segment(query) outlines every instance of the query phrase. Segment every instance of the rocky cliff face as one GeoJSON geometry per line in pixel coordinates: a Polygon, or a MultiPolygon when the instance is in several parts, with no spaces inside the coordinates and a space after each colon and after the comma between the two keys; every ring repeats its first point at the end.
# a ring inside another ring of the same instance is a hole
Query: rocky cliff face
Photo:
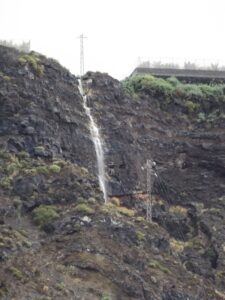
{"type": "MultiPolygon", "coordinates": [[[[225,158],[224,154],[225,146],[225,124],[224,119],[215,119],[212,123],[200,122],[193,115],[189,114],[179,98],[168,104],[162,96],[155,98],[144,92],[135,99],[131,99],[124,94],[121,83],[106,75],[90,73],[86,75],[87,81],[87,91],[89,95],[89,100],[103,133],[106,145],[106,154],[111,186],[111,195],[130,194],[136,191],[146,191],[146,172],[145,168],[146,160],[152,158],[157,164],[157,173],[165,182],[166,188],[170,190],[171,198],[176,203],[210,200],[223,195],[224,191],[225,158]]],[[[224,102],[218,107],[221,111],[225,110],[224,102]]],[[[214,107],[207,107],[208,113],[213,111],[214,107]]]]}
{"type": "Polygon", "coordinates": [[[82,100],[78,90],[78,83],[75,77],[53,60],[49,60],[42,56],[34,53],[27,55],[20,54],[11,49],[0,47],[0,67],[1,71],[0,75],[1,85],[1,136],[8,136],[4,141],[4,146],[12,152],[17,153],[23,150],[28,152],[31,156],[51,158],[64,158],[77,163],[83,166],[88,166],[92,160],[93,146],[89,136],[88,124],[88,119],[85,114],[82,104],[82,100]]]}
{"type": "MultiPolygon", "coordinates": [[[[225,299],[225,246],[224,242],[225,192],[224,180],[225,174],[225,126],[222,118],[215,118],[212,123],[199,122],[193,114],[189,114],[179,98],[169,102],[161,95],[153,96],[145,91],[134,98],[126,96],[120,82],[105,74],[87,73],[83,79],[89,103],[104,140],[109,189],[112,202],[104,206],[96,175],[96,158],[88,127],[88,119],[84,112],[76,78],[54,61],[34,53],[24,54],[5,47],[0,47],[0,195],[0,298],[5,299],[152,299],[172,300],[199,299],[225,299]],[[156,162],[153,191],[153,223],[146,222],[146,161],[149,157],[156,162]]],[[[213,105],[203,109],[214,110],[213,105]]],[[[222,103],[219,110],[225,109],[222,103]]]]}
{"type": "Polygon", "coordinates": [[[106,75],[95,73],[88,73],[85,77],[90,104],[101,127],[105,141],[106,157],[110,190],[111,195],[120,195],[124,202],[136,206],[140,205],[136,199],[141,199],[146,192],[146,163],[148,159],[153,159],[156,163],[156,174],[153,178],[153,193],[156,197],[156,202],[153,208],[153,219],[159,223],[176,239],[191,243],[196,243],[196,237],[200,246],[193,245],[192,249],[184,249],[181,260],[186,264],[188,270],[201,275],[212,278],[223,285],[218,277],[224,268],[224,250],[223,235],[224,227],[219,220],[224,218],[225,168],[225,124],[224,120],[225,102],[218,104],[210,100],[206,101],[196,98],[204,115],[213,116],[218,109],[221,116],[202,121],[194,113],[190,112],[179,97],[169,101],[159,94],[153,97],[150,93],[143,91],[133,99],[125,94],[120,83],[106,75]],[[163,207],[160,208],[158,197],[164,201],[163,207]],[[181,210],[186,208],[186,214],[182,215],[181,210]],[[172,211],[180,209],[180,213],[172,211]]]}

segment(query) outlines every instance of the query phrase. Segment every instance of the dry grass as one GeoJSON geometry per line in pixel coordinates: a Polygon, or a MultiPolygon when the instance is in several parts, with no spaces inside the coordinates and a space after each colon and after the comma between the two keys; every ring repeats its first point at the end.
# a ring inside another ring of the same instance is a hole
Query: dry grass
{"type": "Polygon", "coordinates": [[[173,238],[172,237],[169,241],[170,245],[170,247],[174,252],[179,253],[183,251],[186,245],[186,243],[182,241],[177,240],[173,238]]]}
{"type": "Polygon", "coordinates": [[[131,209],[129,209],[125,207],[117,207],[117,211],[121,214],[129,217],[133,217],[135,215],[135,211],[131,209]]]}
{"type": "Polygon", "coordinates": [[[171,213],[178,214],[186,216],[187,214],[188,209],[184,207],[177,205],[176,206],[172,206],[169,208],[169,212],[171,213]]]}
{"type": "Polygon", "coordinates": [[[116,206],[120,206],[120,199],[116,197],[112,197],[110,200],[110,202],[114,204],[116,206]]]}

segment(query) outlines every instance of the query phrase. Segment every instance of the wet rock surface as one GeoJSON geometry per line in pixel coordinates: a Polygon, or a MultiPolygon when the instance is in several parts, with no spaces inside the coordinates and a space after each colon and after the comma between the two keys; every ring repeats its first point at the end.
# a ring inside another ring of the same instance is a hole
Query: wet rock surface
{"type": "Polygon", "coordinates": [[[9,48],[0,47],[0,225],[0,299],[59,299],[112,300],[117,299],[174,300],[225,299],[225,253],[224,234],[225,230],[224,167],[224,124],[216,122],[209,127],[184,114],[177,101],[162,109],[158,103],[163,100],[143,94],[133,100],[124,94],[121,83],[105,74],[89,73],[84,78],[89,103],[105,142],[107,172],[111,202],[105,205],[97,180],[95,154],[77,85],[77,79],[56,62],[31,52],[28,57],[9,48]],[[150,157],[156,162],[153,191],[152,223],[146,221],[146,175],[145,162],[150,157]]]}

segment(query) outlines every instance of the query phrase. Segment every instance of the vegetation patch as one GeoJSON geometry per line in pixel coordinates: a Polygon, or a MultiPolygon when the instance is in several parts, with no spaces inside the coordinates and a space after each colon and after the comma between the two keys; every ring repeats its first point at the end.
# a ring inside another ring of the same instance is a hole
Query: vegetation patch
{"type": "Polygon", "coordinates": [[[4,74],[0,71],[0,76],[3,80],[8,81],[12,80],[10,79],[12,78],[4,74]]]}
{"type": "Polygon", "coordinates": [[[199,251],[205,248],[205,245],[202,240],[197,237],[194,238],[186,242],[185,243],[185,248],[193,249],[197,251],[199,251]]]}
{"type": "Polygon", "coordinates": [[[46,149],[42,146],[38,146],[34,148],[34,151],[37,152],[44,152],[45,150],[46,149]]]}
{"type": "Polygon", "coordinates": [[[33,218],[34,222],[42,228],[43,228],[43,226],[52,222],[58,218],[59,216],[59,214],[57,212],[55,207],[54,206],[46,205],[40,205],[40,206],[34,209],[32,215],[33,213],[33,218]]]}
{"type": "Polygon", "coordinates": [[[120,206],[120,199],[116,197],[112,197],[110,200],[110,202],[116,206],[120,206]]]}
{"type": "Polygon", "coordinates": [[[136,230],[137,239],[140,241],[144,241],[145,239],[145,234],[142,232],[138,230],[137,232],[136,230]]]}
{"type": "Polygon", "coordinates": [[[122,215],[129,217],[134,217],[135,215],[135,211],[131,209],[129,209],[125,207],[117,206],[110,202],[103,206],[102,205],[100,209],[103,213],[110,214],[117,216],[122,215]]]}
{"type": "Polygon", "coordinates": [[[101,300],[111,300],[112,299],[110,295],[105,293],[104,293],[101,298],[101,300]]]}
{"type": "Polygon", "coordinates": [[[62,167],[66,166],[67,164],[68,163],[64,160],[56,160],[55,162],[54,160],[54,165],[56,165],[62,167]]]}
{"type": "Polygon", "coordinates": [[[7,177],[3,178],[0,182],[0,186],[4,189],[10,189],[10,188],[12,185],[12,179],[10,177],[7,177]]]}
{"type": "Polygon", "coordinates": [[[144,217],[140,216],[139,215],[136,219],[136,221],[141,223],[146,221],[146,219],[144,217]]]}
{"type": "Polygon", "coordinates": [[[177,253],[183,252],[184,249],[186,245],[186,242],[180,241],[173,238],[172,237],[169,241],[171,250],[177,253]]]}
{"type": "Polygon", "coordinates": [[[119,213],[128,217],[134,217],[135,213],[135,211],[131,209],[129,209],[125,207],[117,207],[117,210],[119,213]]]}
{"type": "Polygon", "coordinates": [[[61,283],[57,283],[55,287],[56,287],[56,289],[60,291],[64,291],[66,288],[66,287],[64,282],[59,282],[61,283]]]}
{"type": "Polygon", "coordinates": [[[157,269],[167,274],[170,274],[171,273],[169,269],[162,265],[159,261],[155,260],[151,260],[149,263],[149,267],[152,268],[157,269]]]}
{"type": "Polygon", "coordinates": [[[110,203],[106,203],[105,205],[100,206],[100,211],[103,213],[109,214],[114,213],[116,213],[116,208],[114,204],[109,202],[110,203]]]}
{"type": "Polygon", "coordinates": [[[15,267],[11,267],[7,270],[18,280],[22,280],[24,276],[23,275],[21,271],[15,267]]]}
{"type": "Polygon", "coordinates": [[[130,96],[134,99],[141,99],[141,96],[145,94],[155,97],[157,97],[159,106],[163,109],[167,108],[171,104],[175,103],[180,106],[183,112],[198,117],[198,121],[201,122],[206,121],[210,123],[217,121],[215,120],[223,119],[223,109],[221,109],[221,104],[225,104],[225,84],[217,84],[213,83],[207,84],[188,84],[180,81],[173,77],[165,79],[155,77],[151,75],[138,75],[127,78],[121,82],[126,95],[130,96]]]}
{"type": "Polygon", "coordinates": [[[179,96],[188,99],[192,99],[197,97],[199,98],[220,100],[225,101],[225,84],[188,84],[180,82],[177,78],[171,77],[167,79],[157,78],[151,75],[138,75],[127,78],[122,83],[125,92],[131,95],[142,92],[143,91],[148,92],[153,95],[161,94],[165,96],[179,96]]]}
{"type": "Polygon", "coordinates": [[[177,205],[173,206],[170,206],[169,208],[169,212],[175,214],[182,215],[186,216],[187,214],[188,209],[184,207],[177,205]]]}
{"type": "Polygon", "coordinates": [[[45,174],[45,175],[49,174],[49,169],[47,165],[41,165],[43,166],[38,166],[36,169],[36,173],[41,174],[45,174]]]}
{"type": "Polygon", "coordinates": [[[52,173],[59,173],[61,171],[61,167],[60,166],[56,164],[53,164],[49,166],[49,171],[52,173]]]}
{"type": "Polygon", "coordinates": [[[78,204],[75,208],[75,211],[79,213],[81,213],[89,215],[94,214],[94,209],[89,206],[88,205],[84,203],[82,203],[78,204]]]}
{"type": "Polygon", "coordinates": [[[29,159],[30,157],[29,153],[25,151],[22,151],[17,154],[19,159],[29,159]]]}
{"type": "Polygon", "coordinates": [[[44,73],[44,66],[41,64],[40,59],[36,53],[32,52],[29,54],[25,54],[19,57],[19,63],[23,65],[27,64],[30,65],[35,72],[38,76],[42,76],[44,73]]]}
{"type": "Polygon", "coordinates": [[[189,113],[192,113],[199,110],[200,106],[200,105],[199,103],[195,103],[189,100],[188,99],[185,103],[186,108],[187,108],[189,113]]]}

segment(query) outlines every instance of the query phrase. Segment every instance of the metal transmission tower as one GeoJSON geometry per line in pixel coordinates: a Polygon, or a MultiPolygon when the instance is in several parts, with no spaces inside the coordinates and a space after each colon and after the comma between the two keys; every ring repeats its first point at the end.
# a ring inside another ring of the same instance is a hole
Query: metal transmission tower
{"type": "Polygon", "coordinates": [[[84,39],[86,38],[88,37],[86,37],[82,34],[78,37],[80,40],[80,76],[82,77],[84,74],[84,39]]]}
{"type": "Polygon", "coordinates": [[[152,176],[152,166],[153,164],[151,160],[147,160],[146,168],[147,174],[147,192],[148,196],[146,206],[146,217],[147,221],[153,222],[152,221],[152,188],[153,183],[152,176]]]}

